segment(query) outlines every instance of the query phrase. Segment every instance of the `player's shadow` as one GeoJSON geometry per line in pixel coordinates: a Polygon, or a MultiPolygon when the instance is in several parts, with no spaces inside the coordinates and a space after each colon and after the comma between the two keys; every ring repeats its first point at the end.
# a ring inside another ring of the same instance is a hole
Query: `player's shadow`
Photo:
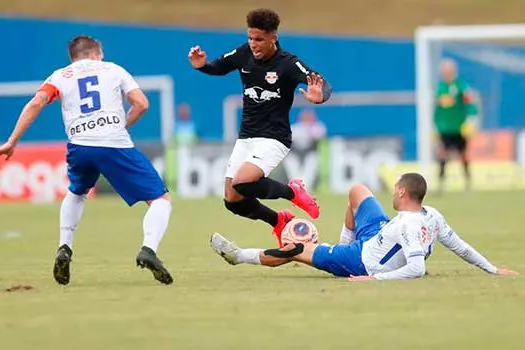
{"type": "Polygon", "coordinates": [[[450,270],[452,271],[440,272],[426,272],[423,278],[435,280],[436,279],[444,279],[457,278],[461,277],[462,278],[475,277],[475,275],[473,275],[455,270],[450,270]]]}
{"type": "Polygon", "coordinates": [[[324,274],[316,275],[307,275],[287,274],[279,274],[274,276],[268,277],[270,279],[306,279],[304,280],[311,279],[315,280],[322,279],[336,279],[338,278],[330,275],[322,275],[324,274]]]}

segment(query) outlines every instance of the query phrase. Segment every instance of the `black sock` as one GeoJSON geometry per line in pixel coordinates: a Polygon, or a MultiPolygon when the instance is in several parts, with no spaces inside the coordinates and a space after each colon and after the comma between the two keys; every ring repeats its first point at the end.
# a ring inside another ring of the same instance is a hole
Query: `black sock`
{"type": "Polygon", "coordinates": [[[292,189],[287,185],[279,182],[270,178],[263,177],[258,180],[258,181],[246,183],[242,183],[234,185],[233,187],[237,192],[245,197],[253,198],[266,199],[273,199],[284,198],[290,200],[294,198],[294,193],[292,189]]]}
{"type": "Polygon", "coordinates": [[[230,202],[224,201],[226,208],[235,214],[254,220],[261,220],[267,223],[273,227],[277,224],[278,218],[278,213],[266,206],[261,203],[255,198],[247,198],[243,200],[238,202],[230,202]]]}
{"type": "Polygon", "coordinates": [[[464,174],[467,184],[470,183],[470,171],[469,162],[467,161],[463,161],[464,174]]]}
{"type": "Polygon", "coordinates": [[[267,223],[271,226],[273,227],[277,224],[278,220],[278,216],[277,212],[270,208],[266,206],[256,199],[253,200],[257,203],[257,205],[253,213],[254,216],[258,219],[263,221],[267,223]]]}
{"type": "Polygon", "coordinates": [[[440,168],[439,171],[439,178],[442,183],[445,177],[446,160],[440,160],[439,163],[440,168]]]}

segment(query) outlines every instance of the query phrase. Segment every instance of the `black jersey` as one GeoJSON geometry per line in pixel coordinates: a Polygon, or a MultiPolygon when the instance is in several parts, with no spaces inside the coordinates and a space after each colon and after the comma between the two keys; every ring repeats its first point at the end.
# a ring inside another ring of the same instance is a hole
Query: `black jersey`
{"type": "MultiPolygon", "coordinates": [[[[235,70],[239,71],[244,90],[243,95],[243,102],[242,119],[239,138],[248,138],[261,137],[275,139],[282,143],[289,148],[292,144],[289,114],[293,102],[295,90],[300,83],[307,83],[307,75],[314,72],[303,62],[294,55],[281,49],[279,45],[275,54],[269,59],[264,61],[255,59],[247,43],[218,58],[198,70],[211,75],[225,75],[235,70]]],[[[330,91],[330,86],[326,80],[324,90],[330,91]]]]}

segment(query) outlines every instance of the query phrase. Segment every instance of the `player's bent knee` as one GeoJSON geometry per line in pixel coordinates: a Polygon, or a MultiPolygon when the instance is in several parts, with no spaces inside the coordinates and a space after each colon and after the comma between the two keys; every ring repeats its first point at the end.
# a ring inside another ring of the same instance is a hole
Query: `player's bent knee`
{"type": "Polygon", "coordinates": [[[65,199],[72,199],[81,202],[81,201],[85,201],[87,198],[87,190],[86,193],[75,193],[74,191],[70,190],[69,189],[64,198],[65,199]]]}
{"type": "Polygon", "coordinates": [[[252,214],[254,210],[254,205],[252,200],[246,200],[231,202],[227,200],[224,200],[224,204],[227,210],[228,210],[234,214],[249,218],[251,218],[252,214]]]}
{"type": "Polygon", "coordinates": [[[254,188],[255,182],[245,182],[243,183],[234,183],[232,187],[236,192],[245,197],[253,197],[254,195],[254,188]]]}
{"type": "Polygon", "coordinates": [[[437,156],[438,160],[445,161],[447,160],[448,156],[448,155],[447,151],[443,150],[444,151],[439,151],[437,152],[437,156]]]}
{"type": "Polygon", "coordinates": [[[225,193],[224,201],[231,202],[231,203],[243,201],[244,197],[233,190],[231,192],[225,193]]]}
{"type": "Polygon", "coordinates": [[[235,177],[237,178],[232,179],[232,183],[231,181],[232,188],[236,189],[239,186],[241,186],[245,184],[252,183],[257,181],[262,177],[256,176],[257,177],[239,178],[235,177]]]}
{"type": "Polygon", "coordinates": [[[164,200],[170,203],[171,205],[171,197],[169,193],[167,192],[161,196],[155,199],[146,201],[147,205],[152,205],[150,204],[158,200],[164,200]]]}
{"type": "Polygon", "coordinates": [[[349,197],[350,200],[355,199],[363,199],[369,196],[373,195],[373,194],[370,189],[366,186],[362,184],[356,184],[352,186],[351,186],[348,193],[349,197]]]}
{"type": "Polygon", "coordinates": [[[160,197],[157,199],[163,199],[171,202],[171,195],[167,192],[165,193],[160,197]]]}
{"type": "Polygon", "coordinates": [[[265,174],[263,170],[254,164],[250,163],[244,163],[235,176],[232,180],[232,186],[234,187],[239,184],[244,183],[256,182],[261,178],[265,176],[265,174]]]}
{"type": "Polygon", "coordinates": [[[230,202],[226,197],[224,200],[224,205],[226,209],[235,214],[236,208],[236,202],[230,202]]]}
{"type": "Polygon", "coordinates": [[[233,183],[231,178],[227,178],[225,179],[224,188],[224,200],[230,202],[236,202],[240,201],[244,199],[244,197],[240,194],[233,188],[232,183],[233,183]]]}
{"type": "Polygon", "coordinates": [[[362,184],[356,184],[351,187],[348,194],[349,198],[349,202],[352,207],[354,210],[358,208],[361,203],[362,202],[367,198],[373,196],[373,194],[370,189],[366,186],[362,184]]]}
{"type": "Polygon", "coordinates": [[[68,189],[68,192],[74,195],[79,196],[86,196],[91,188],[82,188],[71,185],[70,185],[68,189]]]}

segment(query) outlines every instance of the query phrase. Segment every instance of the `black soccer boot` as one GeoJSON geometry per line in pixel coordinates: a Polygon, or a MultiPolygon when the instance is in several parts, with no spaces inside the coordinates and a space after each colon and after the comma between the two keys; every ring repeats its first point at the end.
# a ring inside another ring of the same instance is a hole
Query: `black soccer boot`
{"type": "Polygon", "coordinates": [[[143,245],[136,259],[137,266],[148,269],[152,272],[155,279],[160,282],[164,284],[169,284],[173,283],[173,279],[168,270],[164,267],[162,262],[157,256],[155,252],[151,249],[143,245]]]}
{"type": "Polygon", "coordinates": [[[71,258],[73,253],[70,247],[65,244],[58,248],[54,266],[53,271],[53,275],[56,282],[62,285],[67,285],[70,280],[70,270],[69,266],[71,261],[71,258]]]}

